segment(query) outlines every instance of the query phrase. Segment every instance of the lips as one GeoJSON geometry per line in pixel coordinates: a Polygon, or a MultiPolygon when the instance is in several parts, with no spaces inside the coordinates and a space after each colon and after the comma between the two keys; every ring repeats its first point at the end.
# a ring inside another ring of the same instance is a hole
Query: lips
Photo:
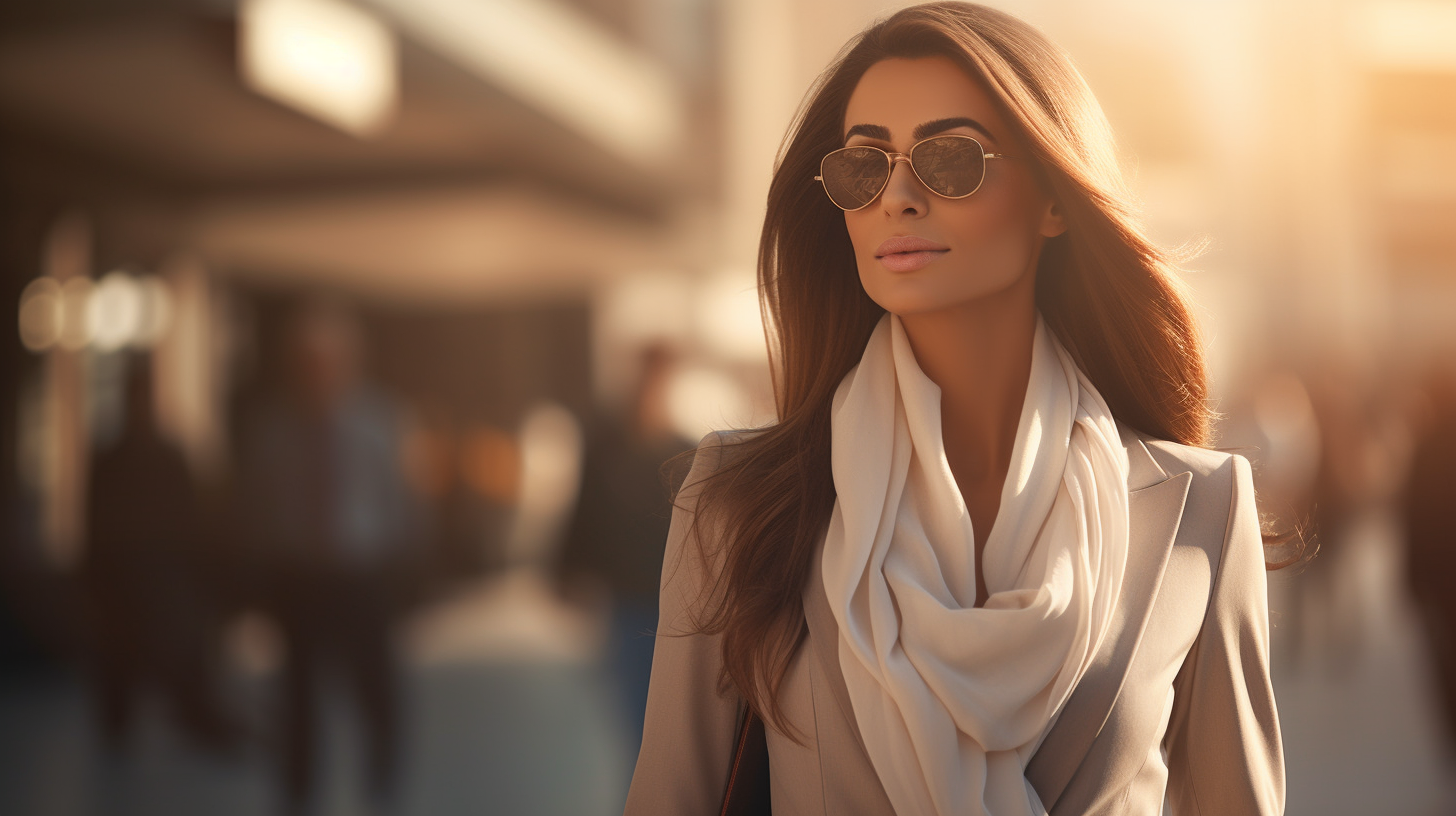
{"type": "Polygon", "coordinates": [[[949,247],[915,236],[897,236],[883,242],[876,251],[876,257],[886,268],[894,272],[910,272],[922,268],[949,251],[949,247]]]}
{"type": "Polygon", "coordinates": [[[876,251],[876,258],[882,258],[888,255],[926,251],[935,252],[949,251],[949,247],[915,236],[897,236],[889,239],[882,243],[876,251]]]}

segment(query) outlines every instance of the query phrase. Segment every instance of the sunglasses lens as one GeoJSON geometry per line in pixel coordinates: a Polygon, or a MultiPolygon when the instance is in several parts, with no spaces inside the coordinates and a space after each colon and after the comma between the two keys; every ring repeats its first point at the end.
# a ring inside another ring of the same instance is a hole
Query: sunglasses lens
{"type": "Polygon", "coordinates": [[[832,152],[826,156],[821,165],[821,174],[825,189],[832,201],[842,209],[851,210],[862,208],[873,200],[884,186],[888,178],[889,161],[885,153],[870,147],[851,147],[832,152]]]}
{"type": "Polygon", "coordinates": [[[928,188],[940,195],[953,198],[964,197],[976,191],[984,179],[985,155],[980,143],[968,137],[956,136],[943,136],[926,140],[916,145],[910,155],[912,167],[928,188]]]}

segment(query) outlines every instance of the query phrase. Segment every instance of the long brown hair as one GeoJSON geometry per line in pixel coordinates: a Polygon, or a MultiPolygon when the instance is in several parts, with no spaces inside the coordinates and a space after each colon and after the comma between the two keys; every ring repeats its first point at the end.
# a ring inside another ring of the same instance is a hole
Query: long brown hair
{"type": "Polygon", "coordinates": [[[847,102],[866,69],[884,58],[948,56],[984,84],[1035,160],[1038,172],[1063,210],[1067,230],[1046,243],[1037,270],[1036,306],[1121,422],[1155,437],[1201,447],[1209,441],[1211,412],[1205,403],[1207,377],[1198,337],[1168,255],[1151,243],[1136,222],[1115,156],[1110,129],[1092,93],[1067,56],[1034,28],[1004,13],[970,3],[934,2],[902,10],[853,38],[810,90],[784,141],[771,183],[759,252],[760,294],[770,349],[779,422],[735,442],[712,477],[699,484],[693,530],[706,562],[721,565],[697,619],[701,632],[722,634],[723,676],[767,722],[786,732],[777,694],[794,651],[805,635],[801,593],[836,497],[830,468],[831,400],[840,381],[857,362],[883,310],[862,289],[844,217],[812,180],[825,153],[840,147],[847,102]]]}

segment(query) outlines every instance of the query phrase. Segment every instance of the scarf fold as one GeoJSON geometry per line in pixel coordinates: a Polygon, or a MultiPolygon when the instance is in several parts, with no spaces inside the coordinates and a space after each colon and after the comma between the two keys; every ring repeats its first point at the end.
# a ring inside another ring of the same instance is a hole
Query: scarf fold
{"type": "Polygon", "coordinates": [[[839,630],[839,660],[869,756],[897,814],[1043,816],[1047,813],[1023,771],[1097,652],[1118,602],[1127,555],[1128,527],[1127,455],[1105,402],[1038,315],[1028,386],[997,517],[986,541],[981,563],[989,597],[977,608],[973,525],[944,454],[939,389],[920,369],[898,317],[887,314],[874,330],[859,364],[843,379],[834,397],[832,419],[832,472],[837,494],[825,545],[822,577],[839,630]]]}

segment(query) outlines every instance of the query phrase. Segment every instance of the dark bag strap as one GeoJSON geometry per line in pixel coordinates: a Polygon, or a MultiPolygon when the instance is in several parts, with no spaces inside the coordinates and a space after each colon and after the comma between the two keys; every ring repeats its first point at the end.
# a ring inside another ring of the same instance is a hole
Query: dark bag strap
{"type": "Polygon", "coordinates": [[[749,709],[746,713],[736,740],[736,747],[721,810],[719,816],[771,816],[771,801],[769,779],[769,760],[763,721],[749,709]]]}

